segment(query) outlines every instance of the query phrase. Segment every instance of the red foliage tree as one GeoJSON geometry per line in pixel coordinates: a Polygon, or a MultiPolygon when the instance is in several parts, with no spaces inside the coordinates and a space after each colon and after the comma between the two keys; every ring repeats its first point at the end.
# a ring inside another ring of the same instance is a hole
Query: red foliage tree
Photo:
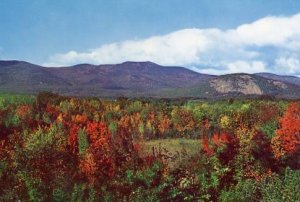
{"type": "Polygon", "coordinates": [[[33,128],[37,127],[36,121],[33,118],[33,111],[32,106],[28,105],[19,105],[16,110],[16,114],[18,117],[20,121],[20,125],[23,125],[24,129],[25,127],[29,128],[33,128]]]}
{"type": "Polygon", "coordinates": [[[101,182],[101,179],[108,177],[112,177],[114,174],[114,161],[112,151],[111,135],[108,129],[104,123],[100,122],[88,122],[86,128],[86,133],[89,140],[89,147],[85,156],[81,161],[80,167],[82,172],[85,174],[91,183],[95,183],[96,181],[101,182]]]}
{"type": "Polygon", "coordinates": [[[207,138],[206,136],[202,138],[202,149],[206,154],[210,156],[214,154],[215,152],[213,148],[212,147],[211,145],[210,147],[210,142],[208,138],[208,136],[207,138]]]}
{"type": "Polygon", "coordinates": [[[202,139],[202,149],[208,156],[217,155],[220,161],[224,164],[226,164],[230,162],[235,156],[237,152],[238,144],[238,139],[232,135],[225,133],[215,133],[209,140],[207,136],[202,139]]]}
{"type": "Polygon", "coordinates": [[[272,140],[272,145],[273,151],[275,155],[277,158],[286,155],[290,155],[295,154],[300,152],[300,108],[299,104],[293,102],[288,105],[286,112],[280,120],[280,123],[281,127],[276,131],[276,135],[272,140]]]}
{"type": "Polygon", "coordinates": [[[220,133],[215,133],[210,139],[210,140],[206,137],[205,136],[202,140],[202,149],[209,155],[211,155],[215,153],[218,148],[223,147],[230,143],[232,140],[231,136],[226,133],[224,133],[218,134],[220,133]]]}
{"type": "MultiPolygon", "coordinates": [[[[69,122],[65,122],[65,125],[68,129],[69,127],[68,145],[70,146],[71,150],[73,153],[77,153],[78,151],[78,131],[82,128],[87,124],[87,118],[86,114],[83,114],[81,115],[78,114],[71,117],[71,121],[69,122]]],[[[61,117],[60,118],[61,120],[61,117]]]]}
{"type": "Polygon", "coordinates": [[[78,136],[77,138],[78,132],[80,128],[78,125],[72,125],[70,129],[69,135],[68,138],[68,145],[70,146],[71,150],[73,153],[77,153],[78,149],[77,146],[78,148],[78,136]]]}

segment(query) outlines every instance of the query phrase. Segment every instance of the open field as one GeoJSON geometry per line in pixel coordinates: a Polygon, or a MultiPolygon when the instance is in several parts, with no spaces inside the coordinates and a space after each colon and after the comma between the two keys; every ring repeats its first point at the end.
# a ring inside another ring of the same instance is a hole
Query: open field
{"type": "Polygon", "coordinates": [[[164,139],[154,140],[144,141],[142,144],[142,149],[141,151],[142,155],[153,155],[151,154],[157,155],[161,154],[161,155],[165,156],[167,162],[170,167],[174,168],[179,167],[181,163],[184,163],[192,157],[198,154],[201,149],[201,140],[197,139],[175,138],[177,139],[164,139]]]}

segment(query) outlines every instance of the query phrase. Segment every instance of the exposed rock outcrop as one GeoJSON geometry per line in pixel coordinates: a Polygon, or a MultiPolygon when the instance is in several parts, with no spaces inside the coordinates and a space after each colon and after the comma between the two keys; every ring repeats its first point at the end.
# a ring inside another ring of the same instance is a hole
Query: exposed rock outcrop
{"type": "Polygon", "coordinates": [[[263,93],[262,89],[253,81],[251,76],[247,75],[238,75],[233,78],[227,79],[229,78],[223,77],[225,78],[217,78],[210,81],[210,84],[217,92],[222,93],[232,93],[237,92],[242,93],[246,95],[262,95],[263,93]]]}
{"type": "Polygon", "coordinates": [[[286,89],[287,87],[287,85],[280,81],[278,81],[268,80],[268,82],[279,88],[286,89]]]}

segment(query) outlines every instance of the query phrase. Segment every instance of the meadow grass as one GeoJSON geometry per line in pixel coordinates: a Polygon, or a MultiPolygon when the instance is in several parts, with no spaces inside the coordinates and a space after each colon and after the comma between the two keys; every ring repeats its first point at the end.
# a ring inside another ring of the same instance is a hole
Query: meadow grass
{"type": "Polygon", "coordinates": [[[193,156],[200,152],[201,145],[201,141],[198,139],[176,138],[172,138],[168,139],[150,140],[142,142],[142,155],[162,155],[170,166],[172,168],[178,167],[179,166],[183,163],[188,160],[193,156]]]}

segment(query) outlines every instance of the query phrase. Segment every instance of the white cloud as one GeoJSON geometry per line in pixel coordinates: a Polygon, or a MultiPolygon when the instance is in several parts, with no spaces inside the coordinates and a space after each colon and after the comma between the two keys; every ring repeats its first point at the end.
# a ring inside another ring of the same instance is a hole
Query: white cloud
{"type": "Polygon", "coordinates": [[[283,73],[290,74],[295,74],[295,75],[300,73],[300,60],[298,58],[290,57],[280,57],[275,60],[275,63],[278,70],[279,71],[283,73]]]}
{"type": "MultiPolygon", "coordinates": [[[[200,70],[198,69],[199,72],[204,73],[217,75],[221,74],[238,73],[246,73],[244,72],[251,73],[264,72],[268,71],[266,69],[265,63],[262,61],[246,61],[238,60],[224,65],[225,68],[220,69],[216,68],[205,68],[200,70]]],[[[197,68],[193,67],[189,69],[191,69],[195,71],[197,71],[197,68]]]]}
{"type": "Polygon", "coordinates": [[[143,61],[147,60],[167,65],[183,65],[191,63],[195,63],[199,61],[199,55],[209,49],[210,43],[212,43],[211,38],[206,36],[207,33],[198,29],[187,29],[185,30],[181,30],[162,36],[157,36],[142,40],[132,40],[119,43],[106,44],[97,49],[93,49],[83,53],[79,53],[75,51],[71,51],[65,54],[59,54],[55,55],[50,58],[50,64],[52,63],[62,65],[74,64],[79,62],[102,63],[100,64],[109,63],[117,63],[127,61],[143,61]]]}
{"type": "Polygon", "coordinates": [[[243,72],[254,73],[267,71],[266,70],[265,64],[261,61],[253,61],[249,62],[241,61],[235,61],[237,62],[229,63],[228,65],[228,69],[229,73],[239,73],[243,72]]]}
{"type": "Polygon", "coordinates": [[[137,40],[131,40],[103,45],[98,48],[89,50],[85,52],[70,51],[66,53],[53,55],[49,59],[47,66],[62,66],[80,63],[90,63],[97,64],[118,63],[126,61],[150,61],[165,65],[178,65],[187,67],[202,72],[214,73],[218,74],[222,73],[245,72],[250,73],[266,71],[275,72],[284,72],[285,68],[291,74],[300,74],[299,57],[287,57],[287,55],[296,55],[300,50],[300,14],[286,17],[281,16],[277,17],[273,16],[266,17],[249,24],[243,24],[234,29],[227,30],[215,29],[185,29],[176,31],[165,35],[149,37],[149,38],[137,40]]]}
{"type": "Polygon", "coordinates": [[[299,48],[299,43],[295,46],[294,39],[299,40],[300,30],[300,14],[289,17],[269,17],[263,18],[254,22],[250,24],[245,24],[238,27],[234,30],[231,33],[234,38],[234,40],[240,44],[245,45],[268,46],[275,46],[292,48],[290,47],[299,48]]]}

